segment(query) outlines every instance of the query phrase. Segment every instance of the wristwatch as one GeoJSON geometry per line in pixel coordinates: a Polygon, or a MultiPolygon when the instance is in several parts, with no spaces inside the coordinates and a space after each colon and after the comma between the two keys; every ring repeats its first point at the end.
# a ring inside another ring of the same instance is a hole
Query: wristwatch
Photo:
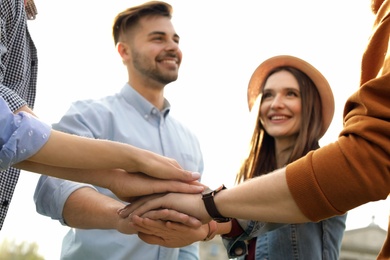
{"type": "Polygon", "coordinates": [[[227,188],[223,185],[213,191],[209,189],[208,189],[202,193],[202,198],[204,202],[205,207],[208,213],[212,218],[214,220],[219,223],[227,222],[231,220],[231,218],[223,217],[218,211],[214,202],[214,196],[216,196],[216,194],[222,190],[226,189],[227,188]]]}

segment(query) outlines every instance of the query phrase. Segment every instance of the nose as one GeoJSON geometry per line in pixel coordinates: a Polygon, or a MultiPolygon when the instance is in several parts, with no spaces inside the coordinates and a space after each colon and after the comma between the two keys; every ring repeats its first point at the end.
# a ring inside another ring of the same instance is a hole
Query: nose
{"type": "Polygon", "coordinates": [[[180,50],[179,47],[178,41],[177,43],[176,41],[172,39],[172,40],[167,41],[166,48],[164,48],[168,51],[175,51],[180,50]]]}
{"type": "Polygon", "coordinates": [[[284,101],[281,95],[276,95],[274,99],[272,100],[271,107],[273,109],[283,108],[284,106],[284,101]]]}

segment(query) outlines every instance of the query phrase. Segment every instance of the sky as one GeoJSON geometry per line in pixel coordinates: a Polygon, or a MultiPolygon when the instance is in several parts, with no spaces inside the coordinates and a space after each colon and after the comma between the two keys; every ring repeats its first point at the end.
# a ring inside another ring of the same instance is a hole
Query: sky
{"type": "MultiPolygon", "coordinates": [[[[345,101],[358,88],[361,57],[370,34],[374,16],[370,12],[370,1],[340,0],[319,1],[315,0],[299,0],[261,1],[245,0],[237,1],[207,0],[190,1],[168,0],[174,9],[172,21],[180,38],[180,46],[184,54],[178,80],[166,86],[165,95],[172,105],[171,114],[189,127],[199,137],[206,167],[201,181],[213,188],[223,183],[229,187],[233,186],[235,174],[247,148],[251,122],[246,101],[246,90],[251,75],[260,63],[271,56],[283,54],[295,55],[309,62],[320,70],[328,80],[335,96],[335,115],[329,130],[321,140],[321,146],[335,141],[342,127],[342,114],[345,101]]],[[[117,92],[127,82],[127,74],[113,43],[111,33],[112,21],[117,13],[142,1],[113,1],[69,0],[65,2],[35,0],[38,10],[37,20],[29,22],[30,32],[38,49],[39,64],[38,88],[35,112],[46,123],[57,122],[75,99],[97,98],[117,92]]],[[[39,253],[48,259],[58,259],[62,238],[68,229],[57,222],[36,213],[33,195],[39,175],[22,171],[5,223],[0,233],[0,239],[35,242],[39,245],[39,253]]],[[[387,230],[389,204],[387,200],[367,204],[349,212],[346,229],[362,228],[370,224],[373,216],[376,224],[387,230]]]]}

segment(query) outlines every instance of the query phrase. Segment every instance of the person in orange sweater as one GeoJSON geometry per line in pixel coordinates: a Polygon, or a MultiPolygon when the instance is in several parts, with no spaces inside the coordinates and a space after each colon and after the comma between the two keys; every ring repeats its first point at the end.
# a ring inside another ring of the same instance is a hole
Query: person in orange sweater
{"type": "MultiPolygon", "coordinates": [[[[352,209],[368,202],[386,199],[390,191],[390,55],[389,51],[390,19],[390,0],[372,0],[372,10],[376,16],[370,39],[362,59],[362,69],[360,87],[347,101],[344,110],[344,126],[337,141],[309,153],[300,159],[273,173],[254,178],[229,189],[221,188],[201,195],[170,193],[163,195],[156,195],[154,200],[142,199],[119,211],[119,216],[128,217],[135,221],[146,212],[155,209],[165,208],[166,215],[165,220],[169,219],[169,214],[185,213],[198,219],[203,223],[207,223],[214,219],[220,222],[229,220],[229,218],[249,219],[267,222],[292,223],[316,222],[334,216],[343,214],[352,209]]],[[[390,259],[390,238],[389,234],[377,259],[390,259]]]]}

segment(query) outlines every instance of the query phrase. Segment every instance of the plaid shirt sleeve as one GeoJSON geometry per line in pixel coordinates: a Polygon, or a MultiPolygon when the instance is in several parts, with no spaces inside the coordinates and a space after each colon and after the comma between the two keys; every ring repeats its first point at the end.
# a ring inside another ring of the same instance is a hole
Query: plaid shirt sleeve
{"type": "MultiPolygon", "coordinates": [[[[36,49],[28,31],[24,0],[0,0],[0,95],[8,104],[11,111],[15,111],[25,105],[27,105],[32,109],[34,106],[36,91],[37,69],[38,63],[36,49]]],[[[0,229],[1,229],[7,213],[20,172],[19,170],[12,167],[5,171],[0,171],[0,229]]]]}

